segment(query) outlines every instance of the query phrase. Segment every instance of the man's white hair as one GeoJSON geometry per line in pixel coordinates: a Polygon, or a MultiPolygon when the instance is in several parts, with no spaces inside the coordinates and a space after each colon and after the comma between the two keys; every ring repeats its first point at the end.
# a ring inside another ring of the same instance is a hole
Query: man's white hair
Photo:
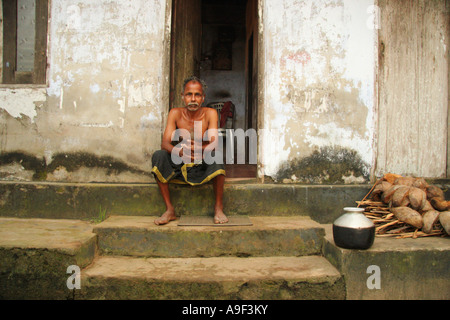
{"type": "Polygon", "coordinates": [[[186,78],[183,83],[182,93],[184,93],[187,83],[192,81],[200,83],[202,85],[203,93],[204,95],[207,87],[207,86],[204,80],[201,79],[195,76],[191,76],[187,78],[186,78]]]}

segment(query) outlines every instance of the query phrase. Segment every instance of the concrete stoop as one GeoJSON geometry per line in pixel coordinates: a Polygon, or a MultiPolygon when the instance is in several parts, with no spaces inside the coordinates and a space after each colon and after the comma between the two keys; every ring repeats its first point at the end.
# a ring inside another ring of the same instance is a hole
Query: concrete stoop
{"type": "Polygon", "coordinates": [[[341,275],[324,257],[320,256],[324,232],[321,226],[307,217],[252,217],[253,226],[231,227],[177,227],[177,220],[159,228],[153,224],[154,217],[132,217],[114,216],[97,225],[80,221],[60,220],[0,218],[0,258],[4,262],[0,271],[0,298],[5,299],[208,299],[216,300],[225,299],[345,299],[345,284],[341,275]],[[69,266],[80,266],[80,289],[67,289],[67,283],[76,285],[75,274],[69,266]],[[91,249],[98,242],[97,250],[91,249]]]}
{"type": "Polygon", "coordinates": [[[96,226],[86,221],[72,220],[0,218],[0,299],[212,299],[268,299],[445,299],[450,299],[450,242],[448,237],[442,238],[397,239],[377,237],[373,246],[367,250],[347,250],[335,246],[332,238],[331,225],[321,225],[304,216],[278,217],[251,217],[252,227],[179,227],[175,221],[159,228],[152,223],[155,217],[133,216],[113,216],[96,226]],[[80,272],[80,289],[76,289],[77,267],[80,272]]]}
{"type": "Polygon", "coordinates": [[[92,263],[96,253],[97,243],[97,236],[92,232],[93,226],[87,222],[75,220],[0,218],[0,299],[69,299],[73,298],[74,291],[67,288],[68,268],[73,265],[81,270],[92,263]]]}
{"type": "Polygon", "coordinates": [[[216,300],[232,299],[345,299],[345,285],[339,272],[324,258],[320,256],[324,232],[321,226],[307,217],[251,217],[253,226],[236,226],[232,227],[220,226],[179,227],[176,220],[164,226],[155,226],[153,221],[156,217],[136,217],[114,216],[94,227],[94,231],[98,236],[99,256],[83,273],[83,287],[74,298],[89,299],[208,299],[216,300]]]}
{"type": "MultiPolygon", "coordinates": [[[[160,194],[157,184],[123,184],[89,183],[12,182],[0,181],[0,217],[63,219],[98,219],[102,212],[106,210],[108,215],[143,216],[152,216],[159,215],[166,210],[160,194]]],[[[320,223],[330,223],[342,214],[342,207],[353,206],[356,200],[362,199],[370,189],[370,185],[312,185],[284,184],[226,184],[224,194],[224,206],[228,215],[267,216],[307,216],[320,223]]],[[[212,183],[194,187],[179,185],[170,185],[173,202],[178,214],[205,216],[213,214],[214,204],[214,195],[212,183]]]]}
{"type": "Polygon", "coordinates": [[[345,280],[346,288],[346,299],[353,300],[369,299],[374,300],[450,300],[450,237],[431,237],[398,239],[382,237],[376,237],[373,246],[367,250],[351,250],[339,248],[334,244],[331,224],[323,225],[326,233],[323,249],[324,256],[341,272],[345,280]]]}
{"type": "Polygon", "coordinates": [[[252,226],[178,226],[178,221],[172,221],[162,226],[156,226],[152,221],[157,217],[129,216],[111,216],[105,221],[95,226],[94,231],[98,236],[98,247],[101,255],[119,255],[166,258],[216,257],[233,256],[237,257],[288,256],[320,255],[321,251],[323,238],[325,234],[323,227],[306,216],[278,217],[274,216],[260,217],[250,217],[252,226]]]}
{"type": "Polygon", "coordinates": [[[223,300],[238,300],[317,299],[345,299],[345,286],[341,275],[325,258],[318,256],[292,257],[250,257],[246,258],[230,257],[195,258],[141,258],[118,256],[103,256],[96,259],[92,265],[83,271],[83,286],[81,290],[75,293],[75,299],[148,299],[223,300]]]}

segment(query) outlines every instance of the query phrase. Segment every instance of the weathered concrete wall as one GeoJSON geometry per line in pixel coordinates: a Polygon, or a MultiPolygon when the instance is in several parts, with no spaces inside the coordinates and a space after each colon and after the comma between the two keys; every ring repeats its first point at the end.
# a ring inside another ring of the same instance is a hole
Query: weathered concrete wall
{"type": "Polygon", "coordinates": [[[364,182],[369,176],[373,161],[374,117],[374,95],[375,41],[376,29],[366,26],[372,15],[367,10],[374,4],[372,0],[322,1],[297,0],[269,1],[262,1],[263,20],[262,31],[264,47],[260,49],[264,59],[264,82],[263,86],[264,114],[262,121],[265,132],[260,151],[265,175],[281,179],[318,183],[331,182],[364,182]],[[320,167],[316,162],[317,158],[323,160],[320,167]]]}
{"type": "Polygon", "coordinates": [[[31,86],[1,87],[0,92],[0,151],[2,168],[0,179],[19,179],[28,180],[32,177],[49,180],[64,181],[148,181],[153,178],[149,175],[151,153],[159,147],[164,119],[168,107],[170,19],[171,15],[171,1],[159,0],[123,0],[119,1],[93,0],[80,0],[72,1],[52,0],[49,10],[48,61],[48,86],[31,86]],[[36,162],[44,165],[31,166],[36,162]]]}
{"type": "MultiPolygon", "coordinates": [[[[257,88],[258,92],[259,174],[281,182],[320,183],[366,183],[369,178],[387,171],[431,177],[444,177],[446,171],[448,124],[445,120],[448,110],[448,0],[430,2],[403,0],[409,7],[376,0],[258,0],[258,33],[255,48],[258,58],[257,88]],[[381,31],[369,24],[374,18],[374,4],[381,8],[381,31]],[[403,11],[417,20],[402,24],[403,11]],[[397,26],[405,27],[411,37],[404,41],[402,31],[397,26]],[[430,146],[429,152],[420,152],[423,146],[430,146]],[[422,113],[428,114],[427,121],[422,121],[422,113]]],[[[82,182],[146,182],[154,180],[150,172],[150,156],[159,147],[169,105],[170,87],[170,64],[171,0],[51,0],[49,9],[47,86],[0,85],[0,180],[36,180],[82,182]]]]}

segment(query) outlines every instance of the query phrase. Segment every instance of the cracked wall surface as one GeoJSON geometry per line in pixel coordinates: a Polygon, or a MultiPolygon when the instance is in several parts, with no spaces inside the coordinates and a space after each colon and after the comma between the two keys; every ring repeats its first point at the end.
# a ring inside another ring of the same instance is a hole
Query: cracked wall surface
{"type": "MultiPolygon", "coordinates": [[[[254,49],[258,56],[257,95],[253,100],[258,102],[257,126],[258,130],[258,175],[279,182],[319,183],[364,183],[385,172],[444,178],[448,164],[448,29],[448,0],[432,2],[403,0],[406,5],[378,0],[258,0],[257,44],[254,49]],[[405,21],[406,14],[414,20],[405,21]],[[403,33],[412,36],[405,40],[403,33]]],[[[170,42],[172,0],[52,0],[49,7],[47,84],[43,85],[0,85],[0,180],[32,180],[86,182],[153,182],[150,172],[152,153],[159,149],[169,106],[170,66],[170,42]]]]}
{"type": "MultiPolygon", "coordinates": [[[[366,10],[373,5],[373,1],[317,1],[285,0],[281,3],[266,1],[264,9],[265,78],[264,128],[269,132],[262,148],[265,175],[275,177],[285,174],[286,163],[298,162],[323,148],[344,148],[358,155],[364,165],[356,178],[363,181],[369,176],[373,156],[374,122],[374,105],[375,31],[366,24],[371,15],[366,10]]],[[[343,176],[351,173],[342,172],[343,176]]]]}
{"type": "MultiPolygon", "coordinates": [[[[44,160],[49,166],[57,154],[88,153],[99,158],[109,156],[138,170],[149,171],[151,154],[160,144],[163,120],[167,111],[168,93],[166,86],[168,82],[168,46],[170,27],[170,1],[154,0],[127,0],[123,1],[87,0],[65,1],[55,0],[50,2],[48,41],[48,75],[47,86],[18,86],[0,88],[0,153],[21,152],[44,160]]],[[[89,172],[80,175],[60,176],[62,180],[89,180],[89,172]]],[[[99,175],[96,180],[107,180],[107,175],[99,175]]],[[[142,176],[138,181],[148,181],[151,176],[142,176]]],[[[126,182],[128,177],[121,177],[126,182]]],[[[135,175],[131,180],[136,181],[135,175]]]]}

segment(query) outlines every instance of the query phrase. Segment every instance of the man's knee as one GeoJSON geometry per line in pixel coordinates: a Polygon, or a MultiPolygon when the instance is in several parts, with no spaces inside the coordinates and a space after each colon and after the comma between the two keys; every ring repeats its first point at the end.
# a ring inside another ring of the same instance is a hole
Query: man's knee
{"type": "Polygon", "coordinates": [[[160,162],[160,161],[164,161],[167,159],[168,153],[166,150],[158,150],[154,152],[152,156],[152,164],[153,166],[160,162]]]}

